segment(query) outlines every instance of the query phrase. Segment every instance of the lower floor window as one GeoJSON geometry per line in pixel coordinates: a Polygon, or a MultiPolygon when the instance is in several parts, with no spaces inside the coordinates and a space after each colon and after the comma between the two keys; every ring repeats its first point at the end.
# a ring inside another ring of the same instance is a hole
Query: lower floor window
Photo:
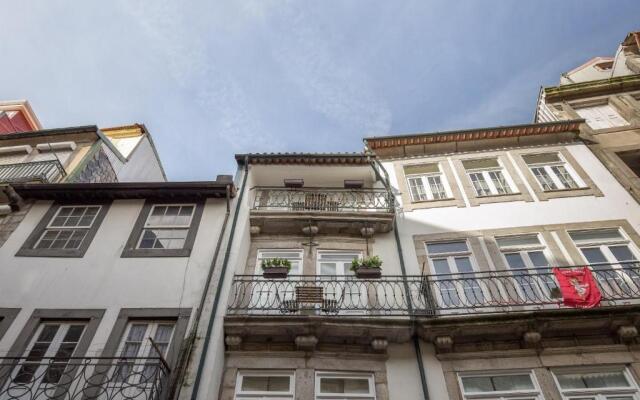
{"type": "Polygon", "coordinates": [[[344,373],[328,372],[316,372],[315,399],[340,400],[364,399],[371,400],[375,400],[375,387],[373,374],[344,373]]]}
{"type": "Polygon", "coordinates": [[[524,371],[505,374],[489,374],[485,373],[479,374],[462,374],[459,376],[461,389],[465,400],[474,399],[508,400],[542,400],[540,390],[531,371],[524,371]]]}
{"type": "Polygon", "coordinates": [[[557,383],[564,400],[640,400],[638,387],[626,368],[620,367],[618,368],[610,368],[599,370],[586,370],[554,372],[557,383]]]}
{"type": "Polygon", "coordinates": [[[239,371],[236,382],[235,399],[271,399],[286,400],[294,398],[294,371],[248,371],[239,371]]]}

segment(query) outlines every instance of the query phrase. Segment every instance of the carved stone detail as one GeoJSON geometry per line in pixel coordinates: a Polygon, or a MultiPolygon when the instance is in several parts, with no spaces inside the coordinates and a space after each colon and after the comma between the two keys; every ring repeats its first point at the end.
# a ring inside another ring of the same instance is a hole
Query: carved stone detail
{"type": "Polygon", "coordinates": [[[434,343],[438,351],[445,352],[451,351],[453,347],[453,338],[450,336],[437,336],[434,341],[434,343]]]}
{"type": "Polygon", "coordinates": [[[300,335],[295,338],[295,344],[299,350],[309,351],[313,351],[318,342],[318,338],[313,335],[300,335]]]}
{"type": "Polygon", "coordinates": [[[241,336],[233,335],[229,335],[225,337],[225,342],[226,344],[231,350],[238,349],[242,342],[242,338],[241,336]]]}
{"type": "Polygon", "coordinates": [[[260,234],[261,230],[261,227],[259,226],[250,226],[250,234],[253,236],[260,234]]]}
{"type": "Polygon", "coordinates": [[[628,344],[632,342],[638,335],[638,331],[636,327],[632,325],[628,325],[626,326],[620,326],[617,331],[618,336],[622,343],[628,344]]]}
{"type": "Polygon", "coordinates": [[[528,331],[523,334],[523,341],[526,347],[533,348],[533,347],[537,347],[540,345],[541,341],[541,333],[537,331],[528,331]]]}
{"type": "Polygon", "coordinates": [[[379,352],[383,352],[387,350],[388,344],[388,340],[383,338],[376,338],[371,341],[371,346],[373,350],[379,352]]]}
{"type": "Polygon", "coordinates": [[[360,230],[361,235],[366,238],[372,238],[376,231],[374,227],[362,227],[360,230]]]}

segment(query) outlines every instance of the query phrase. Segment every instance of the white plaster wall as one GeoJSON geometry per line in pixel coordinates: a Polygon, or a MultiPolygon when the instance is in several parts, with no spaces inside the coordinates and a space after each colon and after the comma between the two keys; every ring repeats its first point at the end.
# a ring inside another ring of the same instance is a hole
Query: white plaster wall
{"type": "MultiPolygon", "coordinates": [[[[408,274],[420,274],[421,267],[418,263],[413,242],[412,235],[448,232],[468,231],[479,229],[491,229],[549,224],[584,222],[619,219],[627,219],[636,230],[640,230],[640,207],[635,201],[585,145],[581,144],[567,145],[569,151],[603,193],[603,197],[588,196],[553,199],[546,201],[522,202],[507,202],[486,204],[474,207],[450,207],[423,209],[400,213],[397,217],[400,236],[408,274]]],[[[388,172],[393,189],[398,190],[398,178],[395,173],[392,162],[385,162],[384,166],[388,172]]],[[[396,200],[402,205],[402,199],[397,195],[396,200]]],[[[467,179],[465,175],[459,179],[467,179]]]]}
{"type": "Polygon", "coordinates": [[[163,175],[160,163],[147,136],[143,136],[135,148],[131,150],[126,162],[120,161],[111,150],[104,146],[103,147],[109,158],[120,182],[162,182],[167,180],[163,175]]]}
{"type": "Polygon", "coordinates": [[[145,200],[117,200],[113,202],[84,257],[79,258],[25,257],[14,256],[52,203],[40,200],[31,209],[23,221],[0,250],[0,307],[21,308],[20,313],[0,342],[0,355],[6,353],[35,308],[107,309],[88,352],[90,356],[100,353],[121,308],[193,308],[197,306],[219,234],[226,206],[224,199],[209,199],[206,203],[192,252],[190,257],[120,258],[121,253],[130,234],[133,225],[143,205],[145,200]]]}

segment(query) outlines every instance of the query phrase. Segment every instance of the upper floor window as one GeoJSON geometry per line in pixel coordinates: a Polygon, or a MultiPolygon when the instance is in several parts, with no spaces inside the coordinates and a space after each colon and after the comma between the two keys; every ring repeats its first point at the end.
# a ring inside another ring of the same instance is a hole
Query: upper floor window
{"type": "Polygon", "coordinates": [[[500,163],[497,158],[483,158],[479,159],[463,160],[462,163],[478,197],[509,194],[514,192],[512,183],[500,163]]]}
{"type": "Polygon", "coordinates": [[[554,374],[563,398],[567,400],[571,399],[600,400],[634,400],[638,398],[639,391],[637,386],[627,369],[621,367],[619,368],[605,368],[601,370],[590,369],[586,370],[571,372],[555,372],[554,374]]]}
{"type": "Polygon", "coordinates": [[[263,260],[273,259],[276,258],[287,259],[291,264],[291,268],[289,271],[289,275],[301,275],[302,273],[303,250],[267,249],[262,250],[258,250],[256,268],[255,274],[261,274],[262,270],[261,265],[263,260]]]}
{"type": "Polygon", "coordinates": [[[430,164],[410,165],[404,167],[406,177],[411,196],[412,202],[448,199],[452,197],[446,179],[441,170],[438,163],[428,163],[430,164]]]}
{"type": "Polygon", "coordinates": [[[542,396],[539,388],[531,372],[525,372],[501,374],[496,373],[492,374],[460,374],[459,379],[463,394],[464,400],[475,399],[518,400],[541,400],[542,396]]]}
{"type": "Polygon", "coordinates": [[[81,257],[87,249],[109,207],[107,204],[94,205],[54,205],[48,211],[17,254],[17,256],[30,256],[81,257]]]}
{"type": "Polygon", "coordinates": [[[123,257],[148,256],[188,256],[194,243],[197,229],[203,210],[204,203],[172,204],[154,204],[147,201],[136,223],[123,253],[123,257]]]}
{"type": "Polygon", "coordinates": [[[575,109],[580,117],[584,118],[589,126],[594,129],[601,129],[622,126],[628,125],[628,122],[616,111],[614,107],[609,104],[594,106],[575,109]]]}
{"type": "Polygon", "coordinates": [[[260,399],[281,399],[285,400],[289,399],[293,400],[295,391],[294,371],[244,371],[240,370],[237,375],[234,399],[238,400],[245,399],[259,400],[260,399]]]}
{"type": "Polygon", "coordinates": [[[541,153],[537,154],[526,154],[521,156],[535,177],[538,183],[544,191],[560,190],[577,189],[585,186],[570,165],[562,159],[559,153],[541,153]]]}
{"type": "Polygon", "coordinates": [[[346,373],[332,372],[317,372],[315,382],[315,398],[318,400],[322,399],[329,400],[350,400],[354,399],[375,400],[375,386],[373,374],[346,373]]]}

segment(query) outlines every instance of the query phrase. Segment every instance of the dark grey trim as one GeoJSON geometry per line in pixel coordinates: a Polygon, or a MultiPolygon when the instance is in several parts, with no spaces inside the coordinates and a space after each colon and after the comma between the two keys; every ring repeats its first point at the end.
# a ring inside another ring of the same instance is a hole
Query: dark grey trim
{"type": "MultiPolygon", "coordinates": [[[[83,321],[88,323],[85,331],[72,356],[75,357],[83,357],[85,354],[96,332],[105,310],[101,309],[35,309],[26,323],[7,354],[8,357],[19,357],[23,355],[37,328],[41,322],[52,321],[83,321]]],[[[12,369],[12,366],[6,366],[0,369],[0,383],[0,387],[4,387],[6,380],[10,375],[6,369],[12,369]]]]}
{"type": "Polygon", "coordinates": [[[110,202],[84,202],[82,203],[54,203],[48,210],[17,253],[16,256],[35,257],[56,257],[79,258],[83,257],[89,247],[108,211],[111,204],[110,202]],[[101,208],[92,225],[85,236],[79,249],[34,249],[35,245],[50,221],[61,206],[73,206],[75,205],[79,206],[90,205],[100,205],[101,208]]]}
{"type": "Polygon", "coordinates": [[[151,209],[154,204],[171,204],[166,202],[147,199],[137,219],[123,251],[121,255],[122,258],[141,257],[189,257],[193,247],[204,208],[205,201],[201,200],[193,202],[175,203],[178,204],[188,204],[193,203],[196,205],[183,249],[140,249],[136,248],[139,239],[151,209]]]}
{"type": "Polygon", "coordinates": [[[4,335],[11,325],[13,321],[21,310],[17,308],[0,308],[0,339],[2,339],[4,335]]]}
{"type": "Polygon", "coordinates": [[[102,357],[115,357],[122,337],[124,334],[128,322],[132,320],[168,320],[175,321],[176,323],[172,341],[168,350],[166,360],[170,367],[174,366],[178,358],[187,327],[191,312],[191,308],[122,308],[120,312],[107,341],[102,353],[102,357]]]}

